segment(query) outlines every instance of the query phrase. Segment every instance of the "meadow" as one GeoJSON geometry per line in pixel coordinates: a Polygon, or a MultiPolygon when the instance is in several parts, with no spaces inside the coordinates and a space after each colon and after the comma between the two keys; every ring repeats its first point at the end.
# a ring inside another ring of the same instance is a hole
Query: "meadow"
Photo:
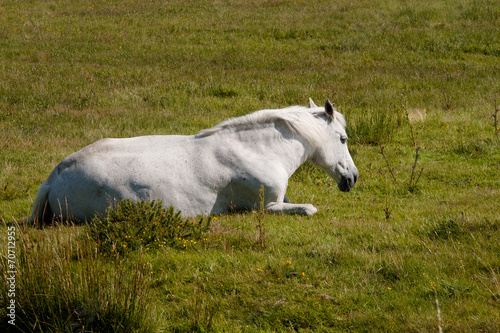
{"type": "Polygon", "coordinates": [[[487,0],[389,1],[347,0],[330,1],[272,0],[172,0],[40,1],[17,0],[0,2],[0,245],[1,260],[0,331],[5,332],[405,332],[500,332],[500,32],[500,2],[487,0]],[[349,149],[361,176],[350,193],[341,193],[332,179],[311,164],[304,164],[290,179],[287,195],[292,202],[313,203],[320,211],[311,217],[271,215],[261,210],[186,220],[155,204],[130,208],[110,219],[87,225],[53,225],[36,228],[24,224],[39,186],[62,158],[101,138],[162,134],[192,134],[226,119],[262,109],[306,104],[310,96],[319,105],[329,97],[348,120],[349,149]],[[9,233],[15,229],[16,300],[16,327],[8,324],[9,285],[9,233]],[[173,225],[183,232],[172,232],[173,225]]]}

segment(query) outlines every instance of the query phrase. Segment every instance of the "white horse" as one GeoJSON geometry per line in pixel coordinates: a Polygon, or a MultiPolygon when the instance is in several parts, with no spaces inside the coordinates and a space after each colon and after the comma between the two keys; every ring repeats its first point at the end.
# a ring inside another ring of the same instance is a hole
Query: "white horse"
{"type": "Polygon", "coordinates": [[[247,210],[257,208],[259,204],[259,189],[264,185],[264,200],[266,210],[273,213],[297,213],[307,215],[314,214],[317,210],[312,204],[292,204],[285,196],[288,180],[298,167],[306,161],[310,161],[324,170],[336,181],[341,191],[349,191],[354,185],[358,177],[358,171],[348,151],[344,117],[336,111],[330,101],[326,100],[325,107],[317,107],[310,98],[310,108],[296,106],[283,109],[263,110],[225,121],[194,136],[148,136],[120,139],[103,139],[88,146],[64,159],[52,172],[47,181],[41,184],[33,206],[31,221],[45,221],[53,219],[89,221],[96,214],[105,214],[107,208],[124,199],[139,200],[161,200],[166,207],[171,205],[185,217],[225,213],[234,210],[247,210]]]}

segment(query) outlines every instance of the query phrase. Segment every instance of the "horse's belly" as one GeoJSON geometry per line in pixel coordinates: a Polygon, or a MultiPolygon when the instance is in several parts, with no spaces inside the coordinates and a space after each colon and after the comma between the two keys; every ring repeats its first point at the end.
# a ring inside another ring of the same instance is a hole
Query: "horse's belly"
{"type": "Polygon", "coordinates": [[[50,178],[51,184],[51,190],[49,196],[49,202],[55,214],[64,218],[73,217],[82,220],[90,220],[95,213],[105,214],[107,208],[117,202],[125,199],[138,200],[161,200],[166,208],[173,205],[176,210],[180,210],[184,216],[206,215],[211,214],[217,199],[217,186],[208,175],[200,175],[204,168],[182,155],[178,155],[176,160],[151,157],[150,153],[141,153],[129,154],[108,152],[106,156],[99,154],[89,156],[73,155],[64,160],[53,172],[50,178]]]}

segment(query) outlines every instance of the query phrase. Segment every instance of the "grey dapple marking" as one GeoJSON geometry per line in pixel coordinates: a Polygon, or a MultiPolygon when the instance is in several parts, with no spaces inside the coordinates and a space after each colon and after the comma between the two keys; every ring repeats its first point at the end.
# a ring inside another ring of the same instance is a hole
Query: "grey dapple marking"
{"type": "Polygon", "coordinates": [[[228,120],[192,136],[149,136],[121,139],[103,139],[88,146],[64,159],[52,172],[47,181],[41,184],[33,206],[31,221],[57,218],[63,220],[70,218],[83,221],[91,219],[95,214],[104,214],[108,207],[118,201],[128,198],[132,200],[162,200],[165,207],[172,205],[185,216],[207,215],[225,213],[235,209],[252,209],[258,207],[260,186],[264,185],[266,210],[275,213],[297,213],[307,215],[314,214],[317,210],[312,204],[292,204],[285,196],[289,178],[301,164],[308,160],[325,170],[337,183],[340,191],[349,191],[354,185],[358,177],[358,171],[348,151],[344,117],[334,109],[333,105],[327,100],[324,107],[317,107],[311,99],[309,108],[297,106],[275,110],[261,110],[248,115],[228,120]]]}

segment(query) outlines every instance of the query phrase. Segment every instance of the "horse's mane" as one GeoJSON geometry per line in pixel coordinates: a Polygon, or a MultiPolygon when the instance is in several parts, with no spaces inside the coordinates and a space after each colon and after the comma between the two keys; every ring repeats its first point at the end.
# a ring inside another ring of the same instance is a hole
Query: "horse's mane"
{"type": "MultiPolygon", "coordinates": [[[[282,109],[273,109],[256,111],[250,114],[239,117],[229,119],[218,124],[211,128],[202,130],[197,134],[200,136],[209,136],[226,129],[237,131],[246,129],[259,125],[263,125],[279,121],[283,121],[289,128],[312,144],[318,144],[322,142],[324,137],[324,131],[321,125],[322,118],[327,117],[323,107],[312,108],[308,108],[300,106],[293,106],[282,109]]],[[[345,129],[346,123],[343,115],[335,110],[335,119],[340,122],[341,126],[345,129]]]]}

